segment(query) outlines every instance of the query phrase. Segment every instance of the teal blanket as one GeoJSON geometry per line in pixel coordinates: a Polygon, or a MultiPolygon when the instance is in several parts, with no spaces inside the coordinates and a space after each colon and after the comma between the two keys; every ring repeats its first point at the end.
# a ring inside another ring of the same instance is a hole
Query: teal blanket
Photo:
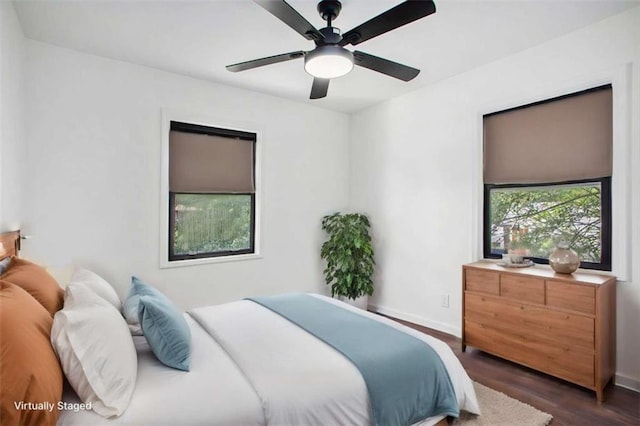
{"type": "Polygon", "coordinates": [[[452,384],[442,360],[428,344],[412,336],[387,325],[306,294],[285,294],[277,296],[248,298],[287,319],[328,344],[348,358],[359,370],[366,383],[371,404],[373,424],[378,426],[409,425],[435,415],[459,416],[459,410],[452,384]]]}

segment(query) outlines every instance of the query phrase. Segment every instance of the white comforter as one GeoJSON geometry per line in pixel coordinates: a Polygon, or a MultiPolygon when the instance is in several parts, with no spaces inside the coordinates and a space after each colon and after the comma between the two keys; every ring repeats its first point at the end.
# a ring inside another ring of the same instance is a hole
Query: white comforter
{"type": "MultiPolygon", "coordinates": [[[[282,317],[251,301],[238,301],[226,304],[193,309],[187,319],[192,331],[193,344],[191,370],[188,374],[165,367],[157,361],[144,342],[137,342],[139,357],[138,381],[130,406],[120,418],[104,419],[91,412],[61,412],[60,425],[116,424],[245,425],[364,425],[371,424],[366,386],[357,368],[338,352],[282,317]]],[[[461,409],[479,414],[479,409],[472,382],[447,344],[390,320],[352,307],[324,296],[316,296],[406,332],[430,344],[442,359],[448,371],[461,409]]],[[[437,422],[442,417],[435,417],[420,424],[427,425],[437,422]]],[[[75,395],[67,395],[65,400],[74,401],[75,395]]]]}

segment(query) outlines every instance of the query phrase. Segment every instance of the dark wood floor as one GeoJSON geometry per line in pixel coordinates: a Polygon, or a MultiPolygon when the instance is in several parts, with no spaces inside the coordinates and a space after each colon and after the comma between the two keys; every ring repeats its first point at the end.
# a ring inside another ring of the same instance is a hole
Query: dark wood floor
{"type": "Polygon", "coordinates": [[[473,380],[506,394],[554,416],[550,426],[563,426],[568,425],[589,426],[640,425],[640,394],[627,389],[609,384],[605,390],[605,401],[598,404],[594,392],[485,353],[470,347],[462,354],[460,339],[451,335],[403,321],[396,320],[420,331],[438,338],[448,343],[460,360],[469,375],[473,380]]]}

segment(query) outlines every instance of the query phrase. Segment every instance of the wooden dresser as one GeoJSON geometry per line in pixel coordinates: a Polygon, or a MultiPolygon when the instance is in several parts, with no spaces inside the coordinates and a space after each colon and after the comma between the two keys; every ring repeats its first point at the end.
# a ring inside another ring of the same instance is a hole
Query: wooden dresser
{"type": "Polygon", "coordinates": [[[615,277],[588,273],[558,274],[546,266],[539,265],[518,269],[501,267],[489,260],[463,265],[463,316],[462,351],[469,345],[498,356],[594,390],[599,401],[603,401],[603,389],[615,373],[615,277]]]}

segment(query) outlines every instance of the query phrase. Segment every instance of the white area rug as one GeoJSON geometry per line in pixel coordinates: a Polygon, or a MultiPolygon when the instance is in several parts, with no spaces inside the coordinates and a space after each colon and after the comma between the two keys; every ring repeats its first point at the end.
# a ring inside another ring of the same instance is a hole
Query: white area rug
{"type": "Polygon", "coordinates": [[[481,409],[482,415],[478,416],[473,415],[466,412],[461,412],[460,418],[455,421],[453,425],[464,426],[496,426],[500,425],[509,426],[547,426],[553,417],[549,414],[541,411],[531,406],[490,388],[474,382],[474,385],[481,409]]]}

